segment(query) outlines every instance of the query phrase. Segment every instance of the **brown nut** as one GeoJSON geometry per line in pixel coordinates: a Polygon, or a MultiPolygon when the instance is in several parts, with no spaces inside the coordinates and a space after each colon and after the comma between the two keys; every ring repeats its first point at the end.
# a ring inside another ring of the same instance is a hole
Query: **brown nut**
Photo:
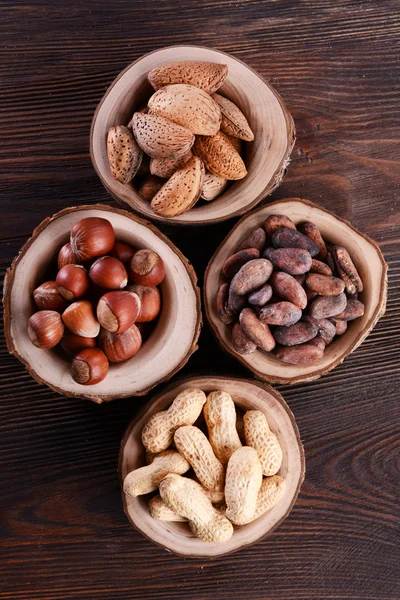
{"type": "Polygon", "coordinates": [[[60,344],[65,353],[71,356],[75,355],[81,350],[85,348],[91,347],[92,348],[96,347],[96,338],[83,337],[73,333],[67,330],[65,330],[62,338],[60,344]]]}
{"type": "Polygon", "coordinates": [[[72,249],[71,243],[67,243],[59,250],[57,265],[59,271],[63,267],[68,264],[80,264],[80,260],[75,254],[72,249]]]}
{"type": "Polygon", "coordinates": [[[140,311],[134,323],[145,323],[153,321],[159,314],[161,309],[161,297],[159,289],[156,287],[139,285],[133,284],[135,285],[128,285],[125,291],[132,292],[140,297],[140,311]]]}
{"type": "Polygon", "coordinates": [[[67,264],[59,271],[56,277],[56,281],[57,289],[64,298],[69,301],[73,301],[83,296],[88,292],[90,284],[88,274],[86,270],[82,265],[72,264],[67,264]]]}
{"type": "Polygon", "coordinates": [[[249,303],[255,306],[262,307],[271,299],[272,295],[272,286],[267,283],[257,290],[252,293],[248,298],[249,303]]]}
{"type": "Polygon", "coordinates": [[[139,194],[142,199],[148,202],[151,202],[153,198],[163,186],[165,182],[160,178],[153,175],[147,175],[142,182],[139,189],[139,194]]]}
{"type": "Polygon", "coordinates": [[[307,273],[302,273],[304,274],[294,275],[293,274],[294,279],[299,282],[301,286],[303,286],[305,282],[306,274],[307,273]]]}
{"type": "Polygon", "coordinates": [[[307,288],[306,289],[305,291],[306,293],[308,303],[312,301],[313,299],[317,297],[318,294],[316,292],[312,291],[307,288]]]}
{"type": "Polygon", "coordinates": [[[314,223],[308,221],[300,224],[298,228],[305,235],[310,239],[317,245],[319,249],[318,258],[324,261],[327,253],[326,245],[318,228],[314,223]]]}
{"type": "Polygon", "coordinates": [[[307,305],[307,295],[301,284],[296,280],[294,276],[284,272],[278,272],[276,271],[272,273],[269,281],[275,294],[284,299],[296,305],[301,309],[305,309],[307,305]]]}
{"type": "Polygon", "coordinates": [[[226,324],[230,324],[233,319],[232,314],[227,307],[229,291],[229,283],[224,283],[219,287],[216,300],[216,305],[217,313],[221,321],[226,324]]]}
{"type": "Polygon", "coordinates": [[[287,216],[283,215],[270,215],[266,220],[263,225],[264,228],[268,236],[271,237],[274,233],[280,229],[284,228],[288,228],[296,230],[296,226],[287,216]]]}
{"type": "Polygon", "coordinates": [[[316,346],[322,350],[323,351],[325,350],[326,344],[325,342],[320,335],[318,335],[307,342],[308,345],[312,345],[316,346]]]}
{"type": "Polygon", "coordinates": [[[364,312],[364,305],[361,301],[357,300],[349,299],[346,306],[344,310],[338,314],[335,315],[335,319],[340,320],[346,321],[350,321],[363,316],[364,312]]]}
{"type": "Polygon", "coordinates": [[[337,296],[343,292],[345,287],[344,282],[340,279],[333,276],[326,275],[315,273],[309,273],[306,278],[306,284],[309,290],[318,294],[322,296],[337,296]]]}
{"type": "Polygon", "coordinates": [[[59,343],[62,338],[64,330],[64,326],[59,313],[52,310],[41,310],[31,316],[28,322],[28,335],[30,340],[37,348],[48,349],[55,347],[59,343]]]}
{"type": "Polygon", "coordinates": [[[327,264],[331,270],[333,275],[337,275],[337,271],[335,261],[331,252],[328,251],[325,259],[327,264]]]}
{"type": "Polygon", "coordinates": [[[56,281],[48,281],[43,283],[34,290],[33,294],[35,303],[39,310],[49,310],[61,312],[66,308],[67,302],[57,289],[56,281]]]}
{"type": "Polygon", "coordinates": [[[142,249],[135,253],[131,260],[129,274],[129,278],[136,284],[147,286],[157,286],[164,280],[165,274],[164,264],[162,259],[155,251],[148,249],[142,249]]]}
{"type": "Polygon", "coordinates": [[[239,319],[240,324],[246,334],[259,348],[267,352],[271,351],[275,346],[275,341],[267,324],[260,321],[257,317],[253,310],[249,308],[246,308],[241,311],[239,319]]]}
{"type": "Polygon", "coordinates": [[[336,335],[343,335],[347,330],[348,324],[347,326],[347,321],[337,320],[333,320],[332,318],[332,323],[333,323],[336,329],[336,335]]]}
{"type": "Polygon", "coordinates": [[[74,358],[71,365],[71,374],[74,381],[82,385],[93,385],[102,381],[107,375],[109,367],[109,363],[107,358],[101,349],[95,348],[85,348],[79,352],[74,358]]]}
{"type": "Polygon", "coordinates": [[[273,266],[269,260],[261,258],[252,260],[243,265],[236,275],[234,277],[231,283],[231,290],[241,296],[252,292],[264,284],[269,278],[273,270],[273,266]]]}
{"type": "Polygon", "coordinates": [[[310,315],[316,319],[321,319],[326,318],[333,317],[341,313],[346,308],[347,300],[346,295],[342,293],[336,296],[319,296],[313,300],[311,304],[309,309],[310,315]]]}
{"type": "Polygon", "coordinates": [[[297,275],[305,273],[310,270],[312,263],[312,258],[309,252],[303,249],[297,248],[280,248],[270,253],[270,259],[273,264],[280,269],[292,275],[297,275]]]}
{"type": "Polygon", "coordinates": [[[102,296],[98,302],[96,312],[97,318],[102,328],[112,333],[122,333],[132,326],[138,317],[141,305],[141,300],[137,294],[126,291],[111,291],[102,296]]]}
{"type": "Polygon", "coordinates": [[[319,337],[321,337],[325,344],[327,345],[331,343],[336,334],[336,328],[334,324],[330,320],[326,319],[321,319],[317,320],[309,315],[306,315],[303,317],[306,322],[314,325],[317,329],[317,333],[319,337]]]}
{"type": "Polygon", "coordinates": [[[127,285],[128,277],[126,269],[122,262],[115,258],[110,256],[105,256],[97,259],[91,266],[89,272],[89,276],[92,282],[96,285],[107,290],[118,289],[122,289],[127,285]]]}
{"type": "Polygon", "coordinates": [[[259,314],[259,319],[264,323],[274,325],[288,326],[293,324],[300,320],[302,313],[301,308],[290,302],[283,301],[275,303],[268,304],[260,309],[259,314]]]}
{"type": "Polygon", "coordinates": [[[100,330],[100,325],[95,318],[93,306],[88,300],[80,300],[70,305],[62,314],[62,319],[66,327],[72,332],[83,337],[96,338],[100,330]]]}
{"type": "Polygon", "coordinates": [[[259,253],[264,248],[266,241],[266,235],[265,231],[260,226],[251,230],[246,236],[238,247],[237,246],[236,252],[250,248],[255,248],[259,250],[259,253]]]}
{"type": "Polygon", "coordinates": [[[258,259],[260,254],[259,250],[255,248],[250,248],[239,251],[227,258],[222,267],[221,272],[226,278],[230,279],[236,275],[243,265],[250,261],[254,259],[258,259]]]}
{"type": "Polygon", "coordinates": [[[312,257],[317,255],[319,251],[319,247],[309,238],[298,231],[288,228],[283,228],[273,233],[272,238],[272,243],[275,248],[299,248],[308,251],[312,257]]]}
{"type": "Polygon", "coordinates": [[[241,323],[235,323],[232,329],[232,334],[231,332],[233,346],[236,352],[242,355],[252,354],[257,348],[257,345],[248,336],[244,331],[240,324],[241,323]]]}
{"type": "Polygon", "coordinates": [[[84,261],[105,255],[112,250],[115,242],[115,236],[112,224],[106,219],[99,217],[88,217],[77,222],[72,228],[70,236],[70,241],[73,252],[80,260],[84,261]]]}
{"type": "Polygon", "coordinates": [[[122,362],[134,356],[139,350],[142,344],[142,337],[140,332],[135,324],[121,334],[114,334],[102,329],[98,339],[99,345],[111,363],[117,363],[122,362]]]}
{"type": "Polygon", "coordinates": [[[280,346],[276,348],[275,353],[276,358],[286,363],[296,365],[311,364],[319,360],[323,357],[324,349],[325,345],[320,344],[316,345],[310,342],[290,347],[288,346],[280,346]]]}
{"type": "Polygon", "coordinates": [[[307,342],[316,336],[318,332],[318,329],[316,325],[310,322],[299,321],[295,324],[290,326],[276,327],[273,332],[274,337],[277,343],[287,346],[293,346],[307,342]]]}
{"type": "Polygon", "coordinates": [[[315,259],[312,260],[312,265],[310,269],[311,274],[312,273],[317,273],[329,276],[332,276],[332,271],[330,267],[325,263],[319,260],[315,259]]]}
{"type": "Polygon", "coordinates": [[[333,255],[339,275],[344,282],[348,293],[352,294],[363,291],[363,283],[353,262],[347,250],[342,247],[335,246],[333,249],[333,255]]]}
{"type": "Polygon", "coordinates": [[[119,260],[124,264],[129,264],[136,250],[129,245],[122,242],[116,242],[109,255],[119,260]]]}
{"type": "Polygon", "coordinates": [[[263,252],[262,255],[262,257],[267,259],[270,260],[271,260],[271,256],[273,252],[275,252],[276,249],[273,247],[268,246],[263,252]]]}
{"type": "Polygon", "coordinates": [[[238,314],[243,309],[247,302],[247,297],[239,295],[232,290],[230,285],[228,297],[227,312],[233,314],[238,314]]]}

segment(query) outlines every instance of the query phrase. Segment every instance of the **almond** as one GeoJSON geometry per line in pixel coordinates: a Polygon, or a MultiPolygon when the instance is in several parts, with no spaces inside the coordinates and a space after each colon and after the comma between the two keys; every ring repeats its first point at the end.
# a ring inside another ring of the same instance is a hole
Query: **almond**
{"type": "Polygon", "coordinates": [[[240,155],[242,155],[243,144],[243,140],[242,140],[239,138],[231,136],[227,134],[225,134],[225,135],[228,140],[239,154],[240,155]]]}
{"type": "Polygon", "coordinates": [[[180,157],[172,159],[170,158],[152,158],[150,162],[150,170],[151,174],[155,175],[162,178],[168,179],[173,175],[175,171],[182,167],[190,158],[191,158],[192,154],[189,150],[187,153],[180,157]]]}
{"type": "Polygon", "coordinates": [[[149,202],[150,202],[164,184],[162,180],[157,177],[152,175],[147,175],[144,179],[139,189],[139,194],[141,198],[149,202]]]}
{"type": "Polygon", "coordinates": [[[137,172],[140,166],[142,160],[143,154],[136,142],[132,133],[126,126],[117,126],[109,128],[107,142],[107,153],[111,171],[114,178],[118,181],[125,184],[131,181],[137,172]]]}
{"type": "Polygon", "coordinates": [[[204,200],[209,201],[213,200],[220,194],[224,191],[228,183],[227,179],[223,178],[208,171],[205,174],[201,196],[204,200]]]}
{"type": "Polygon", "coordinates": [[[184,166],[177,170],[154,197],[151,204],[153,211],[160,216],[169,217],[177,216],[192,208],[199,198],[203,184],[204,174],[204,166],[201,160],[194,155],[184,166]]]}
{"type": "Polygon", "coordinates": [[[210,136],[216,134],[220,127],[222,116],[219,106],[206,92],[192,85],[182,84],[174,84],[161,88],[149,99],[148,104],[152,114],[161,116],[174,122],[190,130],[193,134],[210,136]]]}
{"type": "Polygon", "coordinates": [[[132,118],[130,125],[132,128],[137,142],[140,147],[147,154],[152,157],[175,159],[188,153],[194,142],[194,135],[187,129],[159,116],[151,114],[135,113],[132,118]]]}
{"type": "Polygon", "coordinates": [[[247,174],[246,168],[242,159],[222,132],[218,132],[215,136],[197,136],[193,148],[193,152],[203,160],[208,170],[214,174],[227,179],[234,180],[238,180],[244,178],[247,174]]]}
{"type": "Polygon", "coordinates": [[[225,133],[231,136],[242,139],[246,141],[254,141],[254,135],[245,116],[235,104],[228,99],[216,93],[211,96],[219,105],[222,113],[221,130],[225,133]]]}
{"type": "Polygon", "coordinates": [[[190,84],[205,91],[206,93],[211,94],[215,92],[222,84],[226,78],[228,73],[228,66],[224,64],[220,64],[207,62],[184,61],[170,63],[154,68],[148,75],[148,79],[155,91],[164,86],[172,84],[190,84]]]}

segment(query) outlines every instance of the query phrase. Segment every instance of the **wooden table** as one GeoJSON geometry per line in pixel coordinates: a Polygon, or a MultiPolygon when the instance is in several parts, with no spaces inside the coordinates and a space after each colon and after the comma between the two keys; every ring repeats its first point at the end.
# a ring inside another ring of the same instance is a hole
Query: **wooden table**
{"type": "MultiPolygon", "coordinates": [[[[109,84],[126,65],[148,51],[170,44],[193,43],[213,46],[233,54],[255,68],[279,90],[295,118],[298,139],[286,179],[272,197],[303,196],[337,212],[380,243],[390,265],[388,311],[368,339],[345,363],[315,383],[279,388],[297,418],[307,456],[307,476],[294,511],[271,538],[236,554],[216,561],[182,560],[160,549],[131,529],[123,513],[117,476],[117,461],[120,439],[128,423],[147,399],[127,399],[100,406],[59,396],[32,380],[19,362],[8,354],[2,337],[0,387],[2,552],[0,598],[14,600],[241,599],[321,600],[325,599],[390,600],[400,598],[396,528],[396,437],[400,380],[399,292],[400,262],[399,38],[400,22],[399,5],[395,0],[243,1],[151,2],[56,0],[13,1],[1,5],[0,161],[1,215],[0,222],[2,274],[36,225],[47,216],[70,205],[111,201],[91,167],[88,151],[90,121],[96,106],[109,84]]],[[[200,281],[209,257],[234,222],[204,229],[161,227],[195,265],[200,281]]],[[[205,325],[200,340],[200,348],[181,374],[210,373],[252,376],[218,348],[205,325]]]]}

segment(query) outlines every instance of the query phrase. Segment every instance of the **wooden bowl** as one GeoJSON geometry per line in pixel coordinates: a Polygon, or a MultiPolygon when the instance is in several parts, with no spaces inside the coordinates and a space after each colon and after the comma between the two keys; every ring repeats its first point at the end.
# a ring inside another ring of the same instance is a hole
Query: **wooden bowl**
{"type": "Polygon", "coordinates": [[[267,416],[271,429],[278,438],[283,451],[283,460],[279,474],[286,479],[287,487],[285,495],[277,505],[253,522],[247,525],[235,528],[233,536],[228,542],[221,544],[207,543],[194,536],[187,523],[163,522],[155,520],[149,514],[148,503],[149,495],[133,498],[122,493],[124,509],[129,521],[140,533],[160,546],[181,556],[211,558],[228,554],[250,545],[272,533],[275,529],[289,514],[295,502],[305,475],[305,461],[303,448],[294,416],[279,393],[268,385],[253,381],[224,377],[203,376],[184,379],[177,384],[168,387],[153,398],[130,425],[122,441],[119,459],[119,470],[121,486],[126,475],[131,471],[145,464],[145,450],[141,441],[141,433],[144,425],[153,414],[168,408],[178,393],[189,387],[199,388],[208,393],[215,390],[223,390],[231,394],[236,406],[243,410],[260,410],[267,416]]]}
{"type": "Polygon", "coordinates": [[[199,293],[196,275],[191,265],[178,249],[154,226],[128,212],[103,205],[92,205],[68,208],[43,221],[35,230],[7,271],[4,294],[5,333],[9,352],[17,357],[37,381],[64,395],[86,398],[99,403],[121,397],[144,395],[155,386],[168,379],[185,365],[191,355],[196,349],[202,319],[199,293]],[[113,224],[117,239],[137,247],[147,247],[156,251],[164,260],[166,276],[161,288],[163,307],[155,328],[138,353],[131,359],[123,363],[112,364],[106,378],[97,385],[85,386],[75,383],[70,374],[70,360],[59,349],[45,350],[37,348],[31,343],[27,334],[27,321],[35,309],[32,297],[33,290],[49,276],[52,266],[56,270],[55,263],[59,248],[68,241],[71,228],[80,219],[94,216],[105,217],[113,224]]]}
{"type": "Polygon", "coordinates": [[[378,320],[385,312],[387,292],[387,265],[377,244],[345,220],[307,200],[296,198],[289,198],[270,203],[254,211],[240,220],[221,244],[209,262],[204,279],[204,302],[206,317],[216,337],[223,348],[246,366],[258,377],[271,383],[284,384],[315,380],[339,364],[363,342],[378,320]],[[310,365],[290,365],[277,360],[273,355],[257,350],[252,354],[241,356],[233,348],[230,334],[231,328],[221,322],[217,315],[215,302],[218,288],[223,281],[221,274],[221,268],[226,258],[232,254],[247,231],[256,226],[261,226],[267,217],[272,214],[285,214],[296,224],[302,221],[310,220],[318,226],[324,238],[333,244],[344,246],[349,252],[359,272],[364,284],[364,291],[359,296],[365,306],[365,315],[350,323],[345,334],[335,339],[333,343],[327,346],[322,360],[310,365]]]}
{"type": "Polygon", "coordinates": [[[293,120],[276,91],[252,69],[237,59],[225,53],[204,47],[192,46],[172,46],[149,53],[128,66],[112,83],[98,106],[93,119],[90,138],[90,152],[93,165],[107,191],[118,201],[144,216],[153,220],[183,224],[198,224],[215,223],[243,214],[256,205],[278,186],[285,172],[295,140],[295,130],[293,120]],[[244,179],[232,184],[225,193],[212,202],[201,202],[188,212],[172,219],[167,219],[154,214],[149,204],[140,197],[135,183],[124,185],[113,179],[107,159],[106,140],[108,129],[115,125],[127,124],[136,108],[145,103],[154,91],[147,80],[147,73],[156,66],[178,60],[206,61],[227,64],[229,68],[228,77],[219,91],[237,104],[247,117],[255,135],[255,141],[247,146],[246,162],[248,174],[244,179]]]}

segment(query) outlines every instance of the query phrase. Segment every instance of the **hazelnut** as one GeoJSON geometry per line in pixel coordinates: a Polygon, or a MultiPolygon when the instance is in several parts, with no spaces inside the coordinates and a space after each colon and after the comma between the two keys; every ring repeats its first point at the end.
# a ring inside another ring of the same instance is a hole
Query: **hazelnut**
{"type": "Polygon", "coordinates": [[[101,331],[99,338],[99,344],[110,362],[116,363],[122,362],[134,356],[139,350],[142,344],[142,338],[139,330],[135,325],[133,325],[124,332],[119,334],[113,334],[103,329],[101,331]]]}
{"type": "Polygon", "coordinates": [[[89,269],[89,276],[92,282],[96,285],[106,289],[121,289],[125,287],[128,279],[127,272],[122,262],[113,257],[106,256],[96,260],[89,269]]]}
{"type": "Polygon", "coordinates": [[[59,292],[66,300],[71,301],[75,300],[85,295],[89,289],[90,284],[88,275],[86,270],[82,265],[68,264],[61,268],[57,275],[56,280],[57,288],[59,292]]]}
{"type": "Polygon", "coordinates": [[[146,286],[155,286],[161,283],[165,277],[164,264],[160,256],[155,252],[149,249],[142,249],[135,253],[131,261],[129,275],[133,283],[146,286]]]}
{"type": "Polygon", "coordinates": [[[96,338],[83,337],[72,332],[67,330],[65,330],[62,338],[60,344],[65,353],[72,356],[76,354],[81,350],[85,348],[91,348],[96,347],[96,338]]]}
{"type": "Polygon", "coordinates": [[[60,341],[63,335],[64,327],[59,313],[51,310],[42,310],[32,315],[28,322],[28,335],[32,343],[38,348],[47,349],[55,347],[60,341]]]}
{"type": "Polygon", "coordinates": [[[61,312],[68,306],[66,301],[57,289],[56,281],[47,281],[36,288],[33,293],[35,303],[39,310],[51,310],[61,312]]]}
{"type": "Polygon", "coordinates": [[[95,338],[99,333],[100,329],[100,325],[95,318],[93,306],[88,300],[80,300],[72,304],[66,309],[62,315],[62,319],[66,327],[72,332],[82,337],[95,338]]]}
{"type": "Polygon", "coordinates": [[[135,252],[135,250],[129,245],[122,242],[116,242],[113,248],[110,253],[110,257],[111,256],[118,259],[124,264],[129,264],[135,252]]]}
{"type": "Polygon", "coordinates": [[[62,269],[65,265],[70,264],[80,264],[80,260],[73,251],[70,243],[66,243],[60,250],[58,256],[58,270],[62,269]]]}
{"type": "Polygon", "coordinates": [[[128,329],[136,320],[140,311],[141,303],[139,296],[137,294],[126,291],[113,291],[107,293],[100,298],[97,307],[97,318],[101,326],[108,331],[114,333],[121,333],[128,329]]]}
{"type": "Polygon", "coordinates": [[[101,382],[106,376],[108,372],[109,366],[108,360],[104,353],[99,348],[85,348],[78,353],[73,359],[71,367],[71,375],[75,382],[84,385],[92,385],[101,382]]]}
{"type": "Polygon", "coordinates": [[[72,227],[70,239],[72,250],[80,260],[85,261],[97,257],[105,255],[111,251],[115,242],[115,236],[113,227],[107,219],[96,217],[89,217],[79,221],[72,227]]]}
{"type": "Polygon", "coordinates": [[[159,314],[161,307],[161,297],[158,288],[149,286],[137,285],[131,285],[127,287],[127,291],[132,292],[138,295],[140,299],[140,310],[135,322],[148,322],[154,320],[159,314]]]}

